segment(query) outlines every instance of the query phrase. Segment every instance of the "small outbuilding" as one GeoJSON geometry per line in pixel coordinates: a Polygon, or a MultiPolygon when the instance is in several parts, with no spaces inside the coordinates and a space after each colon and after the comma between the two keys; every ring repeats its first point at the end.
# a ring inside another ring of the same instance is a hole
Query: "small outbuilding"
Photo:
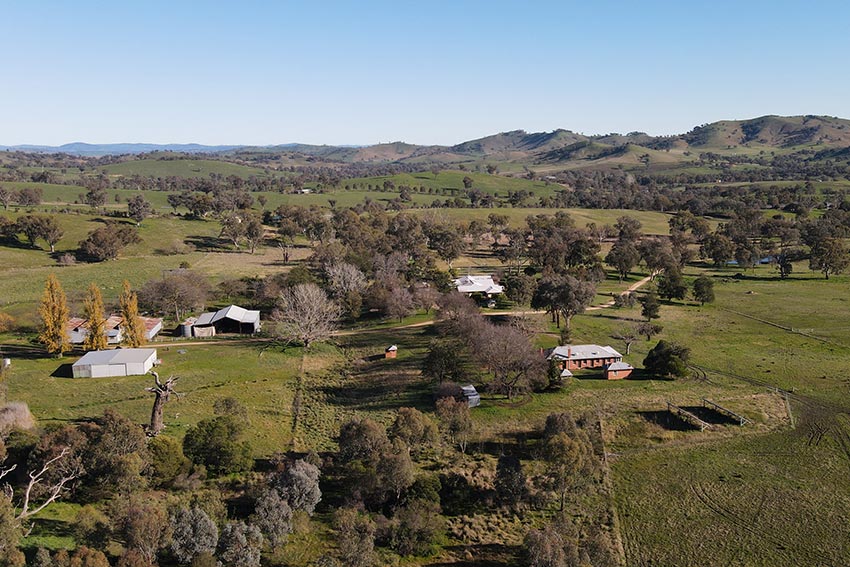
{"type": "Polygon", "coordinates": [[[385,349],[385,358],[389,359],[393,359],[397,357],[397,353],[398,349],[397,345],[391,345],[385,349]]]}
{"type": "Polygon", "coordinates": [[[622,379],[627,377],[632,373],[634,369],[630,364],[623,362],[615,362],[609,364],[604,367],[603,371],[605,379],[610,380],[622,379]]]}
{"type": "Polygon", "coordinates": [[[461,387],[462,392],[470,408],[479,406],[481,402],[480,396],[475,387],[471,384],[468,384],[461,387]]]}
{"type": "Polygon", "coordinates": [[[120,349],[96,351],[89,352],[72,365],[73,378],[89,378],[142,375],[151,370],[157,361],[157,349],[139,348],[132,349],[120,349]]]}

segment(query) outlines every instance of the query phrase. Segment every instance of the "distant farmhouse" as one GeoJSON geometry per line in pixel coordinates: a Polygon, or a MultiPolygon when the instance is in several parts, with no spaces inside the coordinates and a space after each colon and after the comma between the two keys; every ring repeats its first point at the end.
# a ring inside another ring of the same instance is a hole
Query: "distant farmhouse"
{"type": "Polygon", "coordinates": [[[134,349],[120,349],[96,351],[89,352],[72,365],[73,378],[89,378],[142,375],[151,370],[157,361],[157,349],[141,348],[134,349]]]}
{"type": "MultiPolygon", "coordinates": [[[[108,344],[120,344],[123,338],[123,319],[120,315],[112,314],[107,319],[105,325],[105,332],[108,344]]],[[[88,320],[83,318],[70,318],[66,327],[70,342],[73,344],[82,344],[89,333],[85,326],[88,320]]],[[[145,327],[145,336],[146,340],[151,340],[162,330],[162,319],[158,318],[140,317],[145,327]]]]}
{"type": "Polygon", "coordinates": [[[547,351],[547,359],[558,362],[563,370],[561,377],[567,377],[572,376],[572,370],[602,368],[604,377],[608,379],[621,379],[630,375],[634,369],[631,365],[622,361],[623,356],[612,347],[589,344],[587,345],[569,345],[559,346],[547,351]]]}
{"type": "Polygon", "coordinates": [[[234,304],[214,312],[206,312],[195,318],[189,318],[180,325],[180,334],[185,337],[208,337],[223,333],[252,334],[259,332],[261,326],[259,310],[247,310],[234,304]]]}
{"type": "Polygon", "coordinates": [[[466,294],[481,293],[485,294],[489,297],[493,295],[503,294],[503,286],[495,283],[492,276],[488,275],[466,275],[454,280],[454,284],[458,292],[466,294]]]}

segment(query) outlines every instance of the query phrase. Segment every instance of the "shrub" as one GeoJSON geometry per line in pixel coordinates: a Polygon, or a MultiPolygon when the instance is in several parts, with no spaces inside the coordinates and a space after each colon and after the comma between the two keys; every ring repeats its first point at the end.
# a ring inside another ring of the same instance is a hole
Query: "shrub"
{"type": "Polygon", "coordinates": [[[30,412],[27,404],[23,402],[9,402],[0,409],[0,436],[6,437],[11,430],[32,430],[36,424],[34,416],[30,412]]]}
{"type": "Polygon", "coordinates": [[[214,521],[201,508],[194,507],[190,508],[180,508],[173,514],[170,520],[172,534],[170,547],[172,552],[180,564],[187,564],[191,562],[198,556],[204,553],[213,553],[217,547],[219,535],[218,529],[214,521]]]}
{"type": "Polygon", "coordinates": [[[180,442],[170,436],[160,435],[149,441],[148,446],[151,467],[150,474],[152,484],[156,486],[168,486],[176,479],[178,475],[187,473],[190,467],[190,462],[184,454],[180,442]]]}
{"type": "Polygon", "coordinates": [[[303,460],[297,460],[273,479],[274,486],[282,499],[286,501],[293,510],[303,510],[309,515],[313,514],[316,506],[321,499],[322,494],[319,488],[319,478],[321,473],[317,467],[303,460]]]}
{"type": "Polygon", "coordinates": [[[665,340],[660,340],[657,345],[650,350],[643,362],[646,370],[657,376],[669,378],[685,377],[690,373],[687,366],[690,352],[688,348],[665,340]]]}
{"type": "Polygon", "coordinates": [[[183,448],[185,455],[195,463],[204,465],[211,474],[226,474],[244,471],[250,469],[253,463],[250,444],[242,439],[244,426],[238,419],[227,414],[213,418],[200,421],[196,426],[188,430],[183,442],[183,448]]]}

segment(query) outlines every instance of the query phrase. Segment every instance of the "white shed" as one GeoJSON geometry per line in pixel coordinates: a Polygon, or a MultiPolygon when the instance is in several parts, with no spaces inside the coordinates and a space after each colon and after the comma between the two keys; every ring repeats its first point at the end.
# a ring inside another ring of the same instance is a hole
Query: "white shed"
{"type": "Polygon", "coordinates": [[[121,349],[98,351],[93,351],[86,354],[72,366],[73,378],[89,378],[140,375],[146,374],[154,365],[157,359],[156,349],[139,348],[135,349],[121,349]]]}

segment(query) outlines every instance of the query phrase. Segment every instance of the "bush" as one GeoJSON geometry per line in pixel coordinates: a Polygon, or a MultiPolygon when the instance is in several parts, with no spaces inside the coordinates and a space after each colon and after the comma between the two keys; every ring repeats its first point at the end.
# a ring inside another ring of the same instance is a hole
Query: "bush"
{"type": "Polygon", "coordinates": [[[111,535],[111,526],[109,518],[92,505],[86,505],[79,509],[73,524],[73,532],[75,540],[96,548],[103,548],[108,542],[111,535]]]}
{"type": "Polygon", "coordinates": [[[442,533],[444,528],[443,520],[440,514],[439,505],[433,502],[424,500],[415,500],[397,511],[393,520],[392,532],[390,546],[401,555],[425,555],[431,553],[434,545],[442,533]]]}
{"type": "Polygon", "coordinates": [[[36,422],[34,417],[29,410],[27,404],[23,402],[9,402],[0,409],[0,436],[5,438],[11,430],[32,430],[35,426],[36,422]]]}
{"type": "Polygon", "coordinates": [[[279,494],[293,510],[303,510],[309,515],[313,514],[316,506],[321,499],[322,494],[319,488],[319,478],[321,473],[317,467],[303,460],[296,460],[292,465],[287,467],[283,472],[275,476],[272,483],[279,494]]]}
{"type": "Polygon", "coordinates": [[[385,451],[389,448],[390,444],[384,428],[369,418],[359,419],[354,418],[343,424],[340,429],[339,442],[339,456],[342,461],[347,462],[354,460],[374,461],[385,451]]]}
{"type": "Polygon", "coordinates": [[[650,350],[643,362],[647,371],[657,376],[673,379],[678,378],[687,377],[689,373],[688,366],[687,367],[690,352],[688,348],[665,340],[660,340],[657,345],[650,350]]]}
{"type": "Polygon", "coordinates": [[[58,257],[57,262],[60,266],[71,266],[76,264],[77,262],[76,256],[70,253],[63,253],[58,257]]]}
{"type": "Polygon", "coordinates": [[[210,554],[214,552],[218,543],[219,532],[215,522],[201,508],[193,507],[191,508],[181,508],[174,513],[170,519],[171,531],[171,550],[177,560],[182,564],[187,564],[200,555],[206,553],[210,554]]]}
{"type": "Polygon", "coordinates": [[[159,435],[149,441],[148,446],[151,467],[150,474],[152,484],[156,486],[166,486],[171,485],[178,475],[188,473],[190,466],[190,462],[184,454],[180,442],[173,438],[163,435],[159,435]]]}
{"type": "Polygon", "coordinates": [[[432,445],[438,441],[439,433],[435,422],[428,416],[413,408],[400,408],[396,418],[389,431],[391,437],[400,439],[410,446],[412,452],[416,454],[424,448],[432,445]]]}
{"type": "Polygon", "coordinates": [[[238,419],[228,415],[223,415],[215,418],[203,420],[194,427],[188,430],[184,438],[183,445],[184,454],[195,463],[204,465],[211,474],[226,474],[245,471],[250,469],[253,463],[250,444],[242,439],[244,426],[238,419]]]}

